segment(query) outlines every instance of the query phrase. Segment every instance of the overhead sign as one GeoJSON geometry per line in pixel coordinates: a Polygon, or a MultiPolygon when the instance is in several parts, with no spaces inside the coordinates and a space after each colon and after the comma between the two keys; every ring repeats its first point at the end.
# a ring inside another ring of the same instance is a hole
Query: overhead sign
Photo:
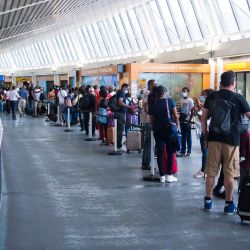
{"type": "Polygon", "coordinates": [[[90,69],[82,70],[82,76],[91,76],[104,75],[117,74],[117,66],[115,65],[111,65],[113,66],[109,66],[100,68],[90,69]]]}

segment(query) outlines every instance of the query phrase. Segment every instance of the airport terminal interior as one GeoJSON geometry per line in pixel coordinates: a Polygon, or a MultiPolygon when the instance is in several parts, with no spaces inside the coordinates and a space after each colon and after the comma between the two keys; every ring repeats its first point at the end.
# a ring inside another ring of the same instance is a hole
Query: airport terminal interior
{"type": "Polygon", "coordinates": [[[0,0],[0,250],[116,250],[138,250],[225,249],[242,250],[250,248],[250,84],[250,0],[16,0],[0,0]]]}

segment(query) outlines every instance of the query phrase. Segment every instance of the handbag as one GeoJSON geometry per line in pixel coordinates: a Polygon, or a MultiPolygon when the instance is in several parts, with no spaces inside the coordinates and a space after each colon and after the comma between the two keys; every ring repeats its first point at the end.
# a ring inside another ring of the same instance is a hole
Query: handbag
{"type": "Polygon", "coordinates": [[[174,146],[176,151],[180,151],[181,149],[181,134],[180,134],[176,125],[176,123],[170,121],[170,115],[168,101],[168,97],[166,100],[166,112],[168,121],[166,126],[167,130],[168,134],[169,132],[169,137],[173,138],[174,146]]]}

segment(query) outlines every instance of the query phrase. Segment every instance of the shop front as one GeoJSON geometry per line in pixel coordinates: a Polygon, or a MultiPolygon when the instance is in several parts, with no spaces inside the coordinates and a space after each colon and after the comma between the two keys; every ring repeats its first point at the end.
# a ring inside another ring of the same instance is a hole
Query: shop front
{"type": "Polygon", "coordinates": [[[129,73],[129,80],[131,84],[131,92],[132,96],[136,96],[142,89],[146,89],[148,80],[155,79],[158,85],[162,85],[166,87],[171,97],[177,101],[180,99],[181,89],[185,86],[191,90],[190,97],[199,96],[202,90],[210,87],[210,66],[207,64],[143,64],[137,64],[135,63],[126,65],[126,69],[129,73]]]}
{"type": "Polygon", "coordinates": [[[237,86],[236,84],[237,92],[239,93],[246,97],[247,101],[250,102],[250,62],[234,62],[232,63],[228,63],[224,64],[224,69],[225,71],[232,70],[236,72],[236,80],[237,86]]]}

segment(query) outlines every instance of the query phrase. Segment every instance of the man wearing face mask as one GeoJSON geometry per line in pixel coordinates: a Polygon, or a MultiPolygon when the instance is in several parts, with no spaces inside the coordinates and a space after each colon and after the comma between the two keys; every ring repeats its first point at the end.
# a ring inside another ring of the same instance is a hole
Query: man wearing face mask
{"type": "Polygon", "coordinates": [[[188,97],[190,90],[186,87],[185,86],[182,90],[182,95],[183,99],[181,101],[181,107],[180,116],[179,121],[180,119],[180,124],[182,139],[181,152],[177,156],[181,157],[184,156],[190,156],[192,147],[191,128],[191,122],[190,124],[191,119],[191,115],[193,107],[194,107],[194,103],[192,99],[188,97]],[[186,143],[187,145],[187,153],[186,150],[186,143]]]}
{"type": "Polygon", "coordinates": [[[121,88],[117,93],[117,104],[119,108],[116,114],[117,120],[117,144],[118,150],[122,150],[122,143],[123,133],[125,126],[125,119],[126,109],[132,109],[134,108],[130,106],[125,104],[126,99],[126,95],[128,92],[129,85],[126,83],[124,83],[121,88]]]}

